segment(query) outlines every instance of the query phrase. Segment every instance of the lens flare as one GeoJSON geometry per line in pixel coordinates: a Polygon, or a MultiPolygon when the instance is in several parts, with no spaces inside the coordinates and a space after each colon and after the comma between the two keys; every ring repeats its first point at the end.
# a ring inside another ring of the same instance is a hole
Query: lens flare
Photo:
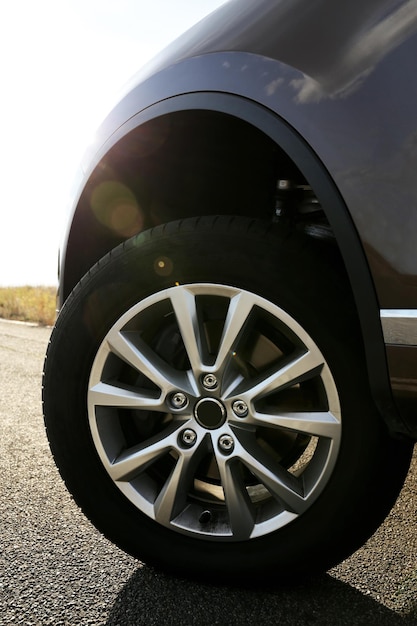
{"type": "Polygon", "coordinates": [[[137,233],[142,229],[144,221],[143,212],[134,194],[127,186],[117,181],[105,181],[96,186],[91,196],[91,208],[97,220],[102,224],[118,235],[125,237],[130,237],[137,233]]]}
{"type": "Polygon", "coordinates": [[[154,270],[157,275],[162,276],[168,276],[172,274],[174,265],[171,259],[164,256],[162,256],[157,258],[154,262],[154,270]]]}

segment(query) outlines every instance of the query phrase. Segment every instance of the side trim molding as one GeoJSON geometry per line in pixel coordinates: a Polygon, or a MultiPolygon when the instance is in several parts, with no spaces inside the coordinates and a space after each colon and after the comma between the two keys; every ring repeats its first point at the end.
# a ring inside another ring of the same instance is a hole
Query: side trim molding
{"type": "Polygon", "coordinates": [[[383,332],[384,340],[386,344],[413,346],[417,346],[417,309],[382,309],[380,312],[381,321],[383,332]]]}

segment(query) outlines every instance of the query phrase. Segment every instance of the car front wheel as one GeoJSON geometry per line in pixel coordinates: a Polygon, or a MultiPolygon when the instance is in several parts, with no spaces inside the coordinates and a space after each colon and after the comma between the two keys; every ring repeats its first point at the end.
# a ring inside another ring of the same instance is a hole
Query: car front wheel
{"type": "Polygon", "coordinates": [[[186,220],[145,232],[109,254],[82,280],[64,306],[51,339],[44,373],[44,405],[46,426],[56,462],[75,499],[95,525],[115,543],[142,560],[185,575],[231,580],[286,579],[326,570],[356,549],[379,525],[398,495],[408,467],[411,446],[391,439],[384,430],[367,388],[361,336],[349,287],[337,251],[331,246],[251,219],[223,217],[186,220]]]}

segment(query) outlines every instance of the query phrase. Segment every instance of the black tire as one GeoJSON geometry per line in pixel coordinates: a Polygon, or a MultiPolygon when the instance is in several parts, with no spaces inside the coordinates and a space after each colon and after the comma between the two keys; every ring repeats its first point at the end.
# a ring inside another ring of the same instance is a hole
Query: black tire
{"type": "Polygon", "coordinates": [[[84,277],[63,307],[51,338],[44,369],[44,417],[53,455],[71,494],[96,527],[124,550],[146,562],[183,575],[230,581],[286,580],[325,571],[356,550],[384,519],[401,489],[410,461],[412,445],[389,438],[369,394],[360,333],[352,297],[336,248],[261,222],[244,218],[210,217],[173,223],[145,232],[111,252],[84,277]]]}

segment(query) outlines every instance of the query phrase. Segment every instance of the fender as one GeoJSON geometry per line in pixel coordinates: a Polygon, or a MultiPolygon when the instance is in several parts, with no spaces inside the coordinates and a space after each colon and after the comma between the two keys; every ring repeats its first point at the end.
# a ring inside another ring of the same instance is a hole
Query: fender
{"type": "MultiPolygon", "coordinates": [[[[320,203],[326,213],[341,251],[349,276],[359,315],[363,334],[367,339],[365,346],[370,385],[378,408],[393,432],[403,432],[405,428],[392,401],[383,340],[379,315],[379,307],[374,285],[364,250],[352,219],[336,186],[318,157],[299,134],[277,115],[263,106],[248,99],[223,93],[201,92],[181,95],[157,102],[132,117],[115,131],[96,154],[90,165],[91,173],[108,151],[136,128],[154,119],[180,111],[193,110],[207,110],[227,114],[243,120],[258,129],[273,140],[296,164],[314,189],[320,203]]],[[[67,274],[71,275],[71,263],[80,242],[73,244],[74,230],[69,236],[64,250],[61,283],[63,291],[67,288],[67,274]]]]}
{"type": "MultiPolygon", "coordinates": [[[[108,166],[107,157],[116,145],[123,151],[125,137],[148,122],[183,111],[215,111],[243,121],[262,132],[282,149],[311,184],[328,218],[345,261],[356,300],[366,344],[368,371],[375,400],[393,432],[409,432],[395,416],[391,394],[379,311],[399,310],[399,315],[417,310],[417,257],[415,250],[417,179],[414,173],[417,84],[411,80],[417,51],[417,3],[374,0],[364,3],[357,0],[337,7],[329,0],[320,0],[300,15],[301,2],[261,0],[255,4],[249,0],[232,0],[172,44],[132,80],[125,93],[98,130],[95,141],[84,158],[61,251],[60,303],[92,264],[119,242],[98,230],[88,240],[84,220],[86,212],[85,190],[98,171],[108,166]],[[392,233],[393,216],[401,206],[401,220],[395,219],[396,233],[392,233]],[[407,106],[398,107],[398,93],[407,106]],[[89,246],[95,236],[99,245],[89,246]]],[[[397,378],[416,388],[417,348],[407,344],[407,366],[396,346],[387,348],[391,383],[397,378]]],[[[410,424],[416,420],[413,406],[407,408],[410,424]]],[[[165,218],[177,219],[174,211],[165,218]]]]}
{"type": "Polygon", "coordinates": [[[97,132],[96,141],[90,148],[83,161],[84,174],[88,176],[111,146],[127,132],[130,120],[140,112],[158,103],[183,94],[216,92],[237,96],[260,104],[288,123],[311,147],[329,173],[349,209],[352,220],[360,236],[372,273],[381,309],[399,308],[410,309],[417,308],[417,261],[414,238],[417,216],[414,210],[417,196],[417,181],[413,170],[417,99],[417,84],[409,79],[417,53],[417,37],[413,35],[367,70],[360,65],[357,76],[349,75],[348,84],[333,86],[331,92],[328,79],[323,77],[323,84],[291,66],[271,58],[247,52],[220,52],[184,59],[153,74],[142,82],[133,81],[133,86],[114,108],[97,132]],[[375,228],[375,224],[389,224],[400,201],[404,227],[394,241],[382,227],[375,228]],[[397,94],[408,104],[399,117],[394,116],[398,107],[397,94]],[[409,72],[392,72],[393,67],[409,68],[409,72]],[[378,102],[378,107],[369,106],[373,102],[378,102]]]}

